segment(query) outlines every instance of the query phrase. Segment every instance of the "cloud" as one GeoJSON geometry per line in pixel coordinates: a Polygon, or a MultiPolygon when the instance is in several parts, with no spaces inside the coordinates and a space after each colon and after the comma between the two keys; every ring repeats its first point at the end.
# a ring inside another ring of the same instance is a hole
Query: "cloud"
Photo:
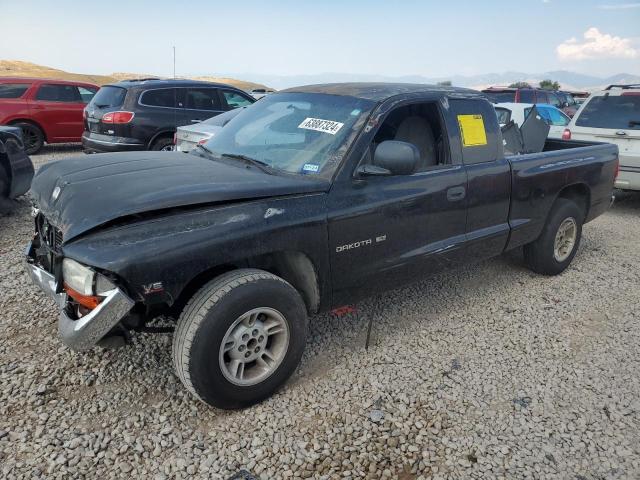
{"type": "Polygon", "coordinates": [[[600,32],[597,27],[592,27],[583,33],[584,41],[580,42],[574,37],[562,43],[556,47],[556,52],[559,59],[564,60],[580,60],[600,58],[635,58],[640,56],[640,51],[632,46],[632,39],[614,36],[600,32]]]}
{"type": "Polygon", "coordinates": [[[623,4],[606,4],[598,5],[597,8],[605,10],[622,10],[629,9],[640,8],[640,3],[625,3],[623,4]]]}

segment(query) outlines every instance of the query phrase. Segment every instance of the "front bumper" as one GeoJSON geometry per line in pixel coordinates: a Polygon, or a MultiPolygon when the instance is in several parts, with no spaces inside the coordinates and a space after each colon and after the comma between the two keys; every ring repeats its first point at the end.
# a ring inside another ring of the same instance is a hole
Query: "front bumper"
{"type": "Polygon", "coordinates": [[[57,293],[57,284],[54,276],[34,263],[32,255],[33,248],[31,244],[27,247],[25,267],[33,282],[42,290],[55,300],[60,310],[60,314],[58,322],[58,333],[63,343],[73,349],[78,351],[90,349],[94,346],[115,326],[129,313],[134,303],[121,289],[115,288],[106,293],[104,300],[94,309],[87,314],[78,319],[71,318],[68,313],[69,304],[66,293],[57,293]]]}

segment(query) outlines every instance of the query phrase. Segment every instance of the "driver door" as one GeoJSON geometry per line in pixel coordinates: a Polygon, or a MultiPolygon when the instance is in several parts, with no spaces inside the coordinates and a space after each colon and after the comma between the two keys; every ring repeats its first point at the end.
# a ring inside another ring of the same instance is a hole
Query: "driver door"
{"type": "MultiPolygon", "coordinates": [[[[412,282],[457,263],[463,257],[466,223],[466,173],[463,165],[452,161],[452,157],[447,141],[436,164],[427,166],[412,174],[383,176],[355,176],[335,183],[329,195],[329,244],[334,306],[351,303],[356,299],[412,282]]],[[[431,102],[437,113],[441,138],[448,139],[447,131],[437,102],[431,102]]],[[[374,140],[362,162],[367,162],[368,155],[373,155],[376,145],[374,140]]],[[[382,122],[380,131],[388,127],[382,122]]],[[[398,136],[397,130],[391,136],[398,136]]]]}

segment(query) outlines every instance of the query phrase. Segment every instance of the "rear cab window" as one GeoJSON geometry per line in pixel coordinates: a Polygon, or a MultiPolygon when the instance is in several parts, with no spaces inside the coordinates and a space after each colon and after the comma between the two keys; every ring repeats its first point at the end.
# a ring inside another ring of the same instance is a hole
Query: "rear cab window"
{"type": "Polygon", "coordinates": [[[32,84],[26,83],[0,83],[0,99],[16,99],[22,97],[32,84]]]}
{"type": "Polygon", "coordinates": [[[105,86],[100,88],[91,101],[91,104],[99,108],[117,108],[123,105],[126,96],[127,90],[123,88],[114,86],[105,86]]]}
{"type": "Polygon", "coordinates": [[[575,126],[584,127],[610,129],[635,130],[640,130],[640,93],[630,92],[634,94],[608,95],[596,96],[591,98],[578,112],[575,126]]]}

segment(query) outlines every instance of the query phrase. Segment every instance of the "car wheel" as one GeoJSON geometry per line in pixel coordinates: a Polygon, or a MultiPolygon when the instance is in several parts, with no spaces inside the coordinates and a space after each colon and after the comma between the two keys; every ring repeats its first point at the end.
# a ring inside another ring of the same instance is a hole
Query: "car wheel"
{"type": "Polygon", "coordinates": [[[524,253],[525,261],[531,270],[544,275],[557,275],[566,269],[573,259],[577,251],[581,238],[584,213],[581,208],[570,200],[561,198],[556,200],[540,236],[533,242],[524,246],[524,253]]]}
{"type": "Polygon", "coordinates": [[[172,139],[167,137],[162,137],[164,138],[160,138],[153,143],[151,150],[156,151],[173,151],[174,147],[173,141],[172,139]]]}
{"type": "Polygon", "coordinates": [[[306,307],[299,293],[285,280],[265,271],[253,269],[242,269],[223,274],[202,287],[187,304],[179,319],[173,341],[173,362],[178,376],[189,391],[203,402],[216,407],[227,409],[247,407],[272,395],[294,372],[300,360],[306,343],[307,321],[306,307]]]}
{"type": "Polygon", "coordinates": [[[11,125],[21,128],[22,132],[25,153],[29,155],[37,153],[44,145],[44,135],[41,129],[34,124],[26,122],[18,122],[11,125]]]}
{"type": "Polygon", "coordinates": [[[9,195],[10,186],[9,185],[9,177],[4,168],[0,163],[0,200],[7,199],[9,195]]]}

